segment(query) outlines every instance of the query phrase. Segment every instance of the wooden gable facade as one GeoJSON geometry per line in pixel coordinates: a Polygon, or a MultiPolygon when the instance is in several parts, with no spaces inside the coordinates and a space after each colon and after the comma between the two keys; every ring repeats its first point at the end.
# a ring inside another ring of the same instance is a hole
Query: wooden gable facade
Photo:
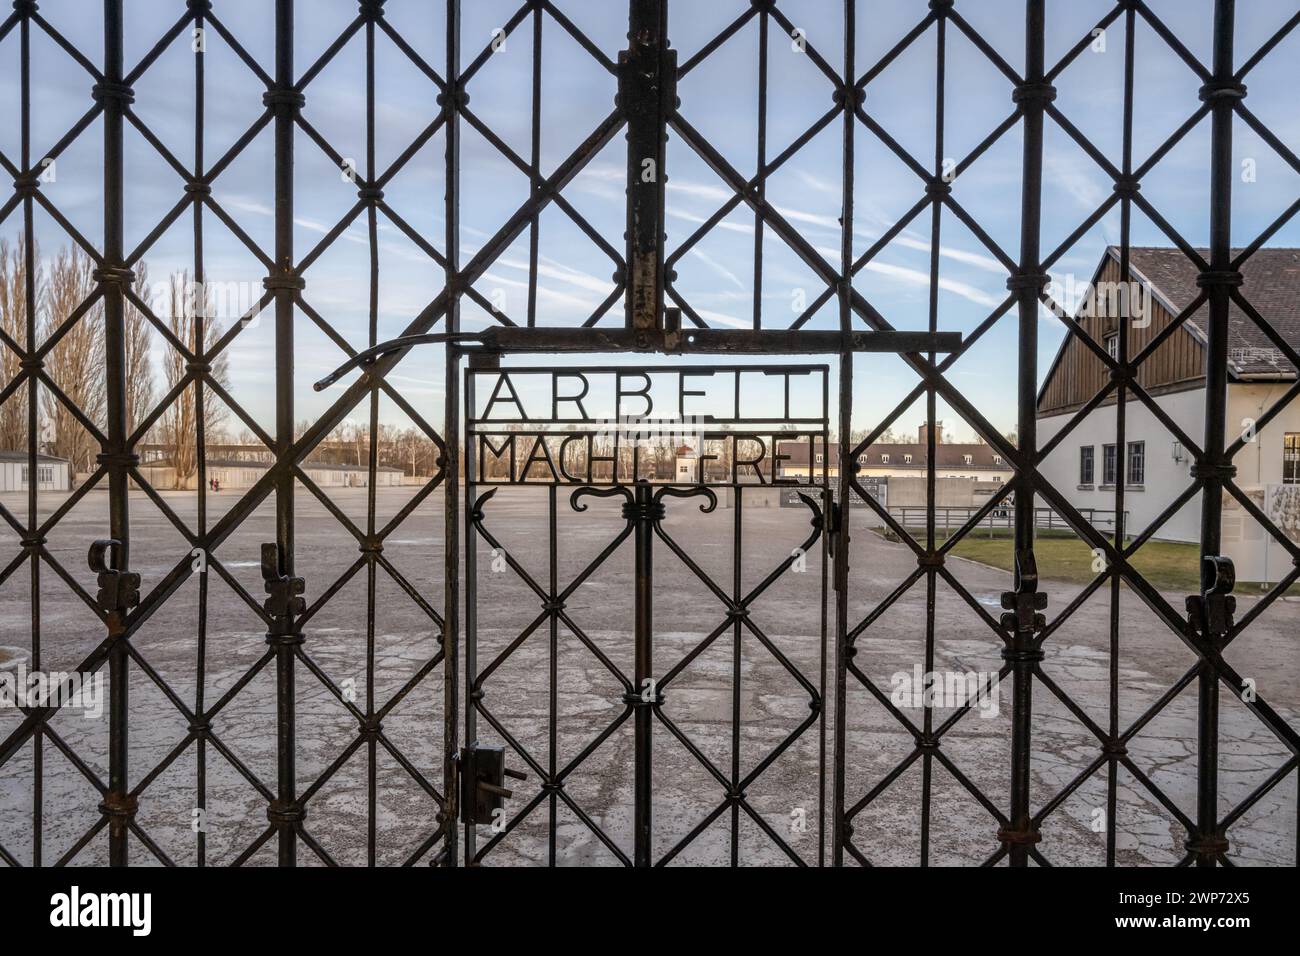
{"type": "MultiPolygon", "coordinates": [[[[1109,380],[1109,370],[1091,348],[1070,333],[1063,342],[1038,394],[1038,415],[1047,416],[1073,412],[1091,400],[1109,380]]],[[[1205,373],[1204,337],[1196,321],[1205,309],[1204,305],[1137,367],[1136,382],[1151,394],[1202,387],[1205,373]]],[[[1118,248],[1108,248],[1092,281],[1092,291],[1082,303],[1075,318],[1084,331],[1104,350],[1108,336],[1118,334],[1120,322],[1128,319],[1128,300],[1103,293],[1104,302],[1095,301],[1096,290],[1118,290],[1121,276],[1118,248]]],[[[1136,266],[1130,264],[1130,281],[1141,286],[1141,303],[1151,311],[1149,323],[1129,324],[1127,348],[1130,358],[1139,355],[1188,303],[1173,303],[1164,298],[1136,266]]],[[[1115,403],[1113,392],[1102,405],[1115,403]]]]}

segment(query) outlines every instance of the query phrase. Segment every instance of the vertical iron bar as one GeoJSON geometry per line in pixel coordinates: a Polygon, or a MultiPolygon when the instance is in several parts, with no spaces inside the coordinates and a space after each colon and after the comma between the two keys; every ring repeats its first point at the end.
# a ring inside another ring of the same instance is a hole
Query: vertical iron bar
{"type": "MultiPolygon", "coordinates": [[[[756,165],[755,179],[756,197],[760,206],[756,206],[754,216],[753,287],[752,325],[754,329],[762,328],[764,218],[760,208],[765,199],[766,180],[765,176],[768,103],[769,42],[770,10],[760,7],[758,30],[758,87],[756,165]]],[[[739,813],[739,807],[734,807],[735,812],[739,813]]]]}
{"type": "MultiPolygon", "coordinates": [[[[129,567],[128,440],[126,424],[125,383],[124,289],[126,282],[123,247],[123,136],[124,110],[130,94],[123,82],[123,0],[104,0],[104,78],[100,88],[104,117],[104,265],[103,269],[107,440],[101,459],[108,471],[110,536],[120,543],[117,570],[126,571],[129,567]]],[[[109,865],[119,867],[128,865],[127,832],[134,811],[128,792],[128,713],[129,659],[123,625],[124,611],[109,612],[109,636],[115,638],[109,653],[110,724],[109,729],[109,788],[104,800],[110,817],[109,840],[109,865]]]]}
{"type": "MultiPolygon", "coordinates": [[[[276,460],[288,457],[294,438],[294,293],[286,282],[275,288],[276,342],[276,460]]],[[[294,110],[281,101],[276,108],[274,141],[275,157],[275,261],[278,272],[287,277],[293,270],[293,170],[294,110]]],[[[296,800],[296,757],[294,646],[285,640],[276,643],[277,718],[277,797],[282,806],[291,806],[296,800]]],[[[282,575],[294,576],[294,477],[288,469],[276,479],[276,539],[282,575]]],[[[294,0],[276,0],[276,89],[283,98],[293,87],[294,0]]],[[[278,857],[280,866],[296,867],[296,830],[286,824],[278,829],[278,857]]]]}
{"type": "MultiPolygon", "coordinates": [[[[1046,283],[1040,260],[1041,204],[1045,108],[1054,93],[1044,78],[1045,0],[1026,0],[1026,60],[1024,82],[1014,93],[1024,116],[1021,243],[1018,273],[1009,280],[1009,287],[1018,294],[1018,447],[1023,463],[1033,462],[1037,453],[1036,409],[1039,297],[1046,283]]],[[[1035,530],[1034,488],[1036,475],[1023,473],[1015,492],[1015,543],[1016,565],[1013,600],[1018,611],[1005,654],[1012,666],[1010,825],[1002,834],[1011,866],[1026,866],[1033,834],[1030,813],[1030,760],[1032,677],[1036,662],[1032,606],[1037,587],[1033,553],[1035,530]]]]}
{"type": "MultiPolygon", "coordinates": [[[[198,730],[196,744],[196,807],[204,821],[196,835],[196,858],[198,867],[206,866],[207,751],[208,725],[204,718],[209,584],[206,559],[203,555],[199,580],[195,692],[195,710],[198,730]]],[[[201,302],[206,306],[195,310],[195,356],[201,367],[207,364],[207,317],[209,300],[205,292],[206,274],[204,256],[203,205],[200,193],[194,193],[193,221],[193,262],[195,287],[202,292],[201,302]]],[[[195,106],[194,161],[193,177],[196,182],[203,180],[205,164],[204,152],[205,82],[205,10],[201,7],[195,10],[194,28],[199,42],[194,44],[195,67],[194,74],[195,106]]],[[[200,539],[206,538],[208,531],[206,432],[206,389],[202,376],[195,378],[195,412],[197,507],[197,534],[200,539]]],[[[132,421],[128,424],[133,429],[140,423],[132,421]]]]}
{"type": "MultiPolygon", "coordinates": [[[[377,560],[381,543],[377,536],[377,486],[379,455],[379,389],[375,388],[370,391],[366,531],[367,594],[366,615],[366,707],[367,727],[372,728],[376,719],[375,675],[375,622],[377,611],[377,560]]],[[[376,15],[367,17],[365,32],[366,52],[366,163],[367,239],[369,258],[369,317],[368,340],[370,347],[378,344],[379,290],[380,277],[377,193],[372,185],[377,175],[375,156],[376,121],[375,112],[375,47],[376,15]]],[[[367,865],[374,867],[377,859],[378,759],[378,733],[367,730],[367,865]]]]}
{"type": "Polygon", "coordinates": [[[548,596],[552,606],[549,614],[548,669],[548,785],[552,785],[548,798],[548,864],[552,867],[556,866],[558,792],[553,786],[558,780],[559,765],[558,714],[559,681],[558,668],[559,635],[558,530],[557,487],[553,484],[548,488],[548,596]]]}
{"type": "MultiPolygon", "coordinates": [[[[1231,210],[1233,169],[1232,130],[1236,89],[1244,90],[1235,81],[1233,67],[1235,0],[1215,0],[1213,36],[1213,80],[1201,93],[1211,104],[1210,262],[1211,282],[1206,282],[1209,316],[1206,351],[1206,403],[1204,451],[1207,467],[1198,469],[1203,478],[1201,513],[1201,593],[1206,596],[1214,585],[1213,568],[1204,558],[1220,556],[1222,547],[1222,495],[1231,462],[1225,458],[1231,282],[1227,278],[1233,270],[1231,248],[1231,210]]],[[[1218,835],[1218,747],[1219,691],[1217,674],[1206,667],[1198,677],[1197,846],[1218,835]]],[[[1214,852],[1197,852],[1196,863],[1203,868],[1215,866],[1214,852]]],[[[1217,641],[1221,635],[1202,634],[1206,641],[1217,641]]]]}
{"type": "MultiPolygon", "coordinates": [[[[1122,592],[1120,574],[1112,573],[1110,578],[1108,690],[1108,735],[1110,739],[1107,746],[1106,866],[1115,866],[1117,844],[1118,768],[1123,752],[1118,740],[1120,732],[1119,696],[1120,692],[1119,660],[1121,615],[1120,604],[1122,592]]],[[[1121,194],[1120,251],[1121,255],[1119,279],[1127,307],[1119,317],[1118,362],[1127,370],[1130,357],[1129,331],[1135,297],[1130,293],[1132,197],[1127,188],[1121,194]]],[[[1133,188],[1132,177],[1136,8],[1128,7],[1125,19],[1125,47],[1122,162],[1124,183],[1133,188]]],[[[1121,377],[1116,394],[1116,451],[1124,469],[1117,477],[1114,499],[1113,546],[1117,552],[1122,551],[1126,534],[1125,507],[1127,471],[1127,411],[1128,391],[1126,379],[1121,377]]]]}
{"type": "Polygon", "coordinates": [[[650,705],[658,696],[653,674],[652,617],[653,585],[653,533],[650,511],[652,504],[652,487],[646,482],[638,482],[635,487],[634,572],[635,577],[634,608],[634,694],[640,698],[635,702],[634,727],[634,865],[638,867],[652,866],[652,799],[651,776],[652,738],[652,709],[650,705]]]}
{"type": "Polygon", "coordinates": [[[649,335],[661,325],[664,292],[663,249],[664,234],[663,199],[667,111],[672,108],[665,93],[672,85],[666,71],[672,66],[667,53],[667,0],[629,0],[629,49],[620,54],[620,104],[628,123],[627,184],[627,327],[645,335],[638,338],[638,347],[649,347],[649,335]]]}
{"type": "MultiPolygon", "coordinates": [[[[470,436],[466,434],[464,510],[466,514],[464,552],[465,572],[464,639],[465,705],[464,709],[465,741],[467,746],[476,741],[477,711],[475,685],[477,678],[477,559],[478,536],[474,523],[469,517],[476,495],[477,463],[470,436]]],[[[465,376],[464,416],[472,420],[476,414],[476,377],[471,368],[465,376]]],[[[476,830],[473,824],[467,822],[464,826],[464,854],[467,865],[473,864],[476,847],[476,830]]]]}
{"type": "MultiPolygon", "coordinates": [[[[454,757],[458,742],[458,719],[457,653],[459,630],[460,580],[459,545],[460,523],[459,504],[460,482],[460,354],[449,344],[445,352],[444,400],[445,404],[444,433],[445,449],[441,465],[444,477],[444,621],[442,634],[444,714],[444,805],[443,810],[444,858],[448,867],[456,864],[458,781],[454,757]]],[[[450,290],[457,283],[459,264],[459,114],[456,93],[460,80],[460,0],[447,0],[446,42],[445,145],[445,283],[450,290]]],[[[452,291],[446,319],[447,332],[460,331],[460,295],[452,291]]]]}
{"type": "MultiPolygon", "coordinates": [[[[27,435],[28,469],[27,502],[28,508],[26,545],[30,556],[31,667],[35,672],[42,668],[40,569],[38,499],[38,480],[31,480],[39,474],[40,430],[39,411],[40,389],[36,375],[31,374],[27,384],[27,435]]],[[[26,349],[29,356],[36,350],[38,342],[36,318],[38,298],[37,283],[38,268],[34,218],[34,197],[29,195],[23,198],[23,264],[26,349]]],[[[31,9],[21,12],[20,36],[21,136],[20,156],[22,169],[28,172],[32,167],[31,137],[31,9]]],[[[34,866],[42,865],[43,843],[44,754],[42,724],[33,735],[32,857],[34,866]]]]}
{"type": "MultiPolygon", "coordinates": [[[[530,165],[530,198],[536,199],[543,179],[540,164],[541,135],[543,10],[540,4],[533,7],[532,68],[531,88],[530,165]]],[[[529,265],[527,299],[527,326],[534,327],[537,323],[537,318],[540,212],[533,212],[529,226],[529,265]]]]}
{"type": "MultiPolygon", "coordinates": [[[[833,556],[832,585],[835,597],[834,621],[835,631],[835,692],[831,842],[831,866],[842,867],[844,842],[849,834],[848,822],[844,819],[845,759],[848,645],[848,604],[847,599],[849,526],[852,490],[850,481],[854,466],[850,460],[852,420],[852,373],[853,353],[846,348],[840,352],[838,370],[837,472],[835,490],[825,498],[828,534],[828,549],[833,556]],[[832,519],[838,506],[838,526],[832,519]]],[[[838,295],[840,330],[846,337],[851,329],[851,283],[853,256],[854,145],[857,122],[853,112],[859,92],[855,85],[855,0],[844,0],[844,69],[841,100],[843,115],[842,142],[842,198],[840,268],[838,295]]],[[[830,454],[827,442],[824,464],[828,465],[830,454]]]]}
{"type": "MultiPolygon", "coordinates": [[[[741,777],[741,749],[742,659],[743,645],[740,619],[736,617],[732,627],[732,672],[731,759],[730,770],[732,790],[739,793],[741,777]]],[[[743,502],[744,486],[738,483],[733,486],[734,494],[732,556],[732,600],[735,607],[740,607],[742,598],[742,568],[743,502]]],[[[730,810],[730,862],[733,867],[739,866],[740,804],[733,800],[730,810]]]]}

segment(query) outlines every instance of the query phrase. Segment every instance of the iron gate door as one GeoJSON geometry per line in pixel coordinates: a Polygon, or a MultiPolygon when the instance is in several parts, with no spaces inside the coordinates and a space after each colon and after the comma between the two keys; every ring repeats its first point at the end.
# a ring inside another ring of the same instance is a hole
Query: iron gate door
{"type": "Polygon", "coordinates": [[[827,517],[833,509],[826,450],[830,432],[828,366],[814,364],[502,367],[493,362],[466,370],[465,725],[461,759],[465,860],[472,864],[513,858],[548,863],[604,860],[643,867],[680,861],[821,864],[826,850],[827,517]],[[780,696],[781,705],[766,713],[753,704],[766,696],[780,696]],[[471,762],[491,760],[491,773],[471,762]]]}

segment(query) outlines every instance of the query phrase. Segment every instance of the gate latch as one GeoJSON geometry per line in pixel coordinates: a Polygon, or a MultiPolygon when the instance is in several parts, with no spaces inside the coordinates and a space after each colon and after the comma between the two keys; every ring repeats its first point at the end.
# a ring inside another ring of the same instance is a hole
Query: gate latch
{"type": "Polygon", "coordinates": [[[836,544],[842,525],[843,518],[842,507],[840,503],[832,500],[828,503],[825,530],[828,537],[827,540],[829,555],[832,559],[836,557],[836,544]]]}
{"type": "Polygon", "coordinates": [[[513,796],[512,791],[504,786],[507,777],[517,780],[527,780],[527,774],[506,768],[504,747],[484,745],[474,741],[464,747],[457,755],[460,776],[461,822],[468,824],[490,824],[495,822],[494,813],[504,808],[504,800],[513,796]]]}
{"type": "Polygon", "coordinates": [[[1205,576],[1209,583],[1199,596],[1187,597],[1185,604],[1191,626],[1204,638],[1217,646],[1232,628],[1237,599],[1232,595],[1235,585],[1235,568],[1231,559],[1223,556],[1204,556],[1203,561],[1205,576]]]}

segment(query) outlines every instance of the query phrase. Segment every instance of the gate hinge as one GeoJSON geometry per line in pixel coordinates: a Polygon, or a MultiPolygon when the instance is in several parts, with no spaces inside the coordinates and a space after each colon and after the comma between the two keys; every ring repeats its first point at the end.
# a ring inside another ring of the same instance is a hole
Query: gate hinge
{"type": "Polygon", "coordinates": [[[507,777],[517,780],[526,780],[528,775],[505,767],[505,747],[484,745],[474,741],[457,752],[455,759],[458,770],[460,787],[460,819],[463,824],[490,824],[495,822],[496,813],[504,809],[504,800],[513,796],[512,791],[504,786],[507,777]]]}
{"type": "Polygon", "coordinates": [[[617,67],[617,104],[625,117],[630,119],[633,114],[650,115],[663,120],[677,108],[677,55],[675,50],[659,47],[655,44],[634,43],[630,49],[619,52],[617,67]]]}

